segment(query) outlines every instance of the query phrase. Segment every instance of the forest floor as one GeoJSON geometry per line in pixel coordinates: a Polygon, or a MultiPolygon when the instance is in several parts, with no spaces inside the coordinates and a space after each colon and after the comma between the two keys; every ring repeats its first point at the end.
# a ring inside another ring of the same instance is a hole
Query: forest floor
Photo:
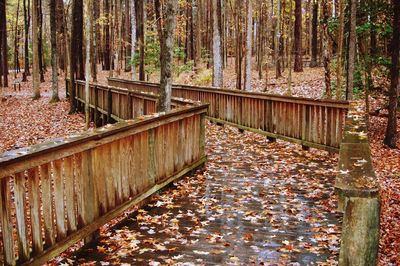
{"type": "MultiPolygon", "coordinates": [[[[53,138],[67,135],[84,129],[84,117],[79,114],[68,114],[69,104],[65,97],[65,87],[62,74],[60,78],[60,85],[61,103],[49,104],[51,94],[50,73],[46,73],[46,82],[42,84],[42,93],[44,97],[37,101],[31,101],[32,89],[31,82],[21,84],[21,91],[16,91],[11,87],[7,89],[2,89],[0,97],[0,152],[40,143],[53,138]]],[[[369,137],[375,170],[381,185],[381,198],[382,202],[381,213],[380,260],[380,265],[400,265],[400,143],[399,139],[398,149],[388,149],[383,144],[387,117],[370,116],[369,137]]],[[[323,68],[311,69],[306,67],[304,73],[294,73],[293,79],[294,85],[292,91],[293,95],[314,98],[320,98],[324,95],[323,76],[323,68]]],[[[267,92],[272,93],[285,94],[287,90],[285,77],[278,80],[273,79],[274,74],[271,70],[268,75],[272,78],[268,81],[269,85],[267,92]]],[[[197,76],[192,73],[182,75],[175,80],[180,83],[198,83],[199,76],[205,75],[205,83],[200,85],[206,85],[210,82],[208,70],[201,70],[197,76]]],[[[375,110],[384,106],[387,101],[385,97],[377,93],[373,93],[370,98],[371,110],[375,110]]],[[[224,82],[227,88],[235,88],[235,83],[234,71],[230,65],[225,72],[224,82]]],[[[257,91],[263,91],[265,86],[265,80],[258,80],[258,74],[254,72],[252,84],[257,91]]],[[[105,83],[109,72],[99,71],[99,81],[105,83]]],[[[124,73],[120,76],[129,78],[129,73],[124,73]]],[[[150,81],[157,81],[155,76],[150,81]]],[[[397,129],[400,131],[400,121],[397,129]]]]}

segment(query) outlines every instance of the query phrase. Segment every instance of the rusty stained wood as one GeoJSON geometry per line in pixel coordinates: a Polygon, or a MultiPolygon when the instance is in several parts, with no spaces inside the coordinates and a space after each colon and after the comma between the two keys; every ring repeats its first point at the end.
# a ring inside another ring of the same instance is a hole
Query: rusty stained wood
{"type": "Polygon", "coordinates": [[[26,177],[24,172],[15,174],[14,183],[15,208],[16,211],[17,229],[18,255],[20,263],[30,259],[30,255],[28,239],[28,232],[26,211],[26,177]]]}
{"type": "Polygon", "coordinates": [[[77,230],[76,209],[76,195],[75,191],[76,183],[75,185],[74,166],[74,156],[69,156],[64,159],[64,165],[62,174],[65,181],[65,196],[66,200],[65,204],[67,215],[66,226],[68,235],[76,231],[77,230]]]}
{"type": "Polygon", "coordinates": [[[4,256],[4,261],[5,265],[15,265],[15,253],[14,244],[13,229],[11,213],[11,207],[12,201],[11,196],[10,185],[11,177],[6,177],[0,180],[0,199],[1,203],[0,210],[1,230],[3,239],[2,240],[3,244],[4,256]]]}
{"type": "Polygon", "coordinates": [[[28,170],[28,188],[29,194],[31,222],[32,242],[32,249],[33,255],[39,254],[43,251],[42,228],[41,217],[40,194],[39,181],[40,183],[39,171],[39,167],[37,167],[28,170]]]}
{"type": "MultiPolygon", "coordinates": [[[[7,160],[0,162],[9,167],[8,171],[28,168],[27,176],[22,172],[13,173],[17,176],[15,192],[17,211],[17,223],[16,228],[20,236],[19,243],[19,252],[25,252],[24,257],[20,254],[20,262],[30,263],[53,257],[56,251],[68,248],[61,243],[71,243],[79,237],[87,237],[95,231],[93,225],[98,225],[98,220],[108,216],[129,200],[129,196],[134,197],[163,186],[177,176],[204,163],[205,157],[200,148],[204,144],[199,143],[200,133],[200,126],[204,126],[205,106],[200,107],[196,106],[174,111],[163,116],[147,118],[130,123],[112,126],[107,129],[101,129],[97,132],[74,137],[74,141],[65,143],[61,142],[38,145],[29,153],[11,153],[15,157],[6,156],[7,160]],[[23,225],[28,219],[31,223],[32,239],[32,258],[29,258],[29,248],[23,225]],[[30,217],[26,219],[24,207],[24,194],[24,182],[28,182],[26,186],[29,194],[30,217]],[[178,138],[179,132],[185,135],[186,154],[178,152],[182,144],[178,138]],[[168,166],[163,169],[157,169],[156,160],[168,160],[168,166]],[[106,208],[101,218],[99,207],[102,198],[106,198],[106,208]],[[102,194],[100,187],[104,189],[104,197],[99,196],[102,194]],[[122,189],[127,186],[131,191],[122,189]],[[125,167],[120,164],[123,160],[125,167]],[[103,164],[110,161],[109,165],[103,164]],[[102,186],[105,180],[106,186],[102,186]]],[[[3,233],[7,231],[5,220],[10,208],[7,204],[2,204],[3,233]]],[[[7,196],[9,178],[2,177],[2,195],[7,196]]],[[[15,263],[9,252],[10,264],[15,263]]],[[[12,249],[6,249],[14,254],[12,249]]]]}
{"type": "Polygon", "coordinates": [[[61,160],[57,160],[53,162],[54,191],[55,213],[56,218],[56,222],[57,242],[65,238],[67,233],[65,222],[65,216],[64,209],[65,211],[64,198],[64,182],[62,173],[62,169],[63,161],[61,160]]]}

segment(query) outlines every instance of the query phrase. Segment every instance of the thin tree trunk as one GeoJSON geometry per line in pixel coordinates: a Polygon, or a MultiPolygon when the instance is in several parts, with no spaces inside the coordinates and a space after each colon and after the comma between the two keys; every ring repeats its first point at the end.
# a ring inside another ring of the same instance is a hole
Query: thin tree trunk
{"type": "Polygon", "coordinates": [[[6,10],[6,2],[7,1],[3,0],[0,3],[0,35],[0,51],[1,49],[0,56],[1,54],[0,61],[1,68],[0,75],[0,87],[1,85],[1,76],[3,76],[3,81],[2,85],[5,87],[8,87],[8,57],[7,36],[7,31],[6,10]]]}
{"type": "Polygon", "coordinates": [[[91,46],[91,70],[93,81],[93,82],[97,82],[97,58],[98,56],[97,51],[98,51],[97,47],[98,43],[97,44],[98,24],[97,9],[100,7],[96,6],[100,4],[100,3],[96,1],[91,3],[93,8],[92,8],[91,12],[92,20],[92,25],[90,30],[91,46]]]}
{"type": "Polygon", "coordinates": [[[136,30],[137,26],[136,17],[136,10],[135,1],[131,1],[131,65],[132,63],[131,69],[132,75],[132,80],[136,80],[136,62],[134,61],[136,52],[136,47],[137,37],[136,30]]]}
{"type": "Polygon", "coordinates": [[[323,37],[323,55],[324,59],[325,81],[325,90],[326,96],[329,100],[332,96],[331,89],[331,76],[330,65],[331,47],[331,43],[328,30],[328,20],[330,15],[327,0],[323,0],[322,2],[323,14],[323,29],[324,33],[323,37]]]}
{"type": "Polygon", "coordinates": [[[275,15],[276,19],[275,35],[274,38],[275,57],[276,79],[277,79],[282,76],[281,65],[280,49],[281,31],[281,1],[279,0],[277,2],[277,14],[275,15]]]}
{"type": "Polygon", "coordinates": [[[295,5],[295,20],[294,33],[295,39],[294,43],[295,47],[294,50],[295,50],[295,54],[294,71],[297,72],[303,72],[302,48],[302,0],[296,0],[295,5]]]}
{"type": "Polygon", "coordinates": [[[33,66],[32,64],[33,86],[33,99],[35,100],[40,98],[40,79],[39,56],[39,49],[38,40],[39,36],[38,13],[38,8],[35,8],[39,6],[38,0],[33,0],[32,5],[33,3],[32,14],[32,41],[33,51],[32,60],[33,66]]]}
{"type": "Polygon", "coordinates": [[[57,48],[57,22],[56,17],[57,5],[56,0],[50,0],[49,3],[50,15],[50,19],[51,41],[51,55],[52,77],[52,97],[50,101],[51,102],[58,102],[59,100],[58,87],[58,69],[57,48]]]}
{"type": "MultiPolygon", "coordinates": [[[[160,94],[157,109],[158,112],[165,112],[170,111],[171,107],[171,101],[172,79],[172,61],[173,57],[174,35],[175,24],[177,9],[177,0],[167,0],[165,6],[165,19],[164,28],[161,32],[160,40],[161,48],[160,54],[161,64],[160,89],[159,96],[160,94]]],[[[159,0],[155,0],[160,6],[159,0]]]]}
{"type": "Polygon", "coordinates": [[[43,43],[43,17],[42,4],[42,0],[39,0],[39,4],[36,8],[38,9],[38,24],[39,28],[38,39],[39,61],[40,77],[40,82],[45,82],[44,73],[44,62],[43,43]]]}
{"type": "Polygon", "coordinates": [[[349,51],[348,66],[347,95],[347,100],[352,100],[353,98],[354,79],[355,63],[356,57],[355,59],[356,47],[356,28],[357,0],[351,0],[350,3],[350,22],[349,43],[349,51]]]}
{"type": "Polygon", "coordinates": [[[103,30],[105,41],[104,39],[105,46],[103,58],[104,62],[103,66],[103,70],[111,70],[111,60],[110,62],[111,57],[111,53],[110,34],[110,24],[111,20],[110,7],[110,1],[112,0],[105,0],[104,3],[104,15],[106,19],[103,30]]]}
{"type": "Polygon", "coordinates": [[[392,63],[391,68],[391,83],[389,93],[389,109],[388,120],[384,142],[387,145],[391,148],[396,148],[397,136],[397,117],[396,115],[398,106],[399,88],[399,67],[400,45],[400,0],[392,0],[394,13],[393,22],[393,38],[391,44],[392,63]]]}
{"type": "Polygon", "coordinates": [[[222,87],[223,85],[223,74],[222,59],[221,38],[219,22],[219,14],[218,1],[221,1],[219,0],[212,0],[213,28],[213,86],[216,87],[222,87]]]}
{"type": "Polygon", "coordinates": [[[311,60],[310,67],[317,67],[318,65],[317,59],[318,55],[318,1],[314,0],[313,1],[313,8],[312,27],[312,42],[311,53],[312,57],[311,60]]]}
{"type": "Polygon", "coordinates": [[[292,90],[291,92],[292,86],[292,64],[293,46],[292,36],[293,30],[292,32],[293,22],[293,18],[292,20],[293,14],[293,5],[292,1],[289,1],[289,17],[288,36],[288,89],[287,94],[290,95],[292,94],[292,90]]]}
{"type": "Polygon", "coordinates": [[[252,64],[251,59],[252,61],[252,24],[253,26],[252,19],[252,4],[251,0],[247,0],[247,12],[246,27],[247,25],[246,34],[246,54],[245,75],[245,82],[244,89],[247,91],[251,91],[251,87],[252,67],[251,69],[252,64]]]}
{"type": "Polygon", "coordinates": [[[30,17],[30,11],[29,13],[30,7],[30,0],[23,0],[24,10],[24,66],[23,79],[22,81],[26,82],[27,80],[27,76],[31,75],[30,74],[29,57],[29,37],[30,17]]]}
{"type": "Polygon", "coordinates": [[[90,71],[91,67],[90,62],[91,39],[92,39],[90,36],[92,32],[93,8],[93,4],[92,0],[88,0],[87,6],[86,9],[86,15],[87,17],[85,25],[86,29],[85,30],[87,35],[86,38],[86,54],[85,75],[85,128],[87,129],[89,128],[90,120],[89,106],[90,96],[90,87],[89,89],[90,81],[90,71]]]}
{"type": "Polygon", "coordinates": [[[342,76],[343,54],[343,48],[344,36],[345,18],[344,7],[345,3],[343,2],[346,0],[339,0],[339,13],[340,11],[339,18],[339,25],[338,46],[337,59],[336,74],[337,78],[336,91],[336,99],[339,100],[341,99],[342,89],[342,76]]]}

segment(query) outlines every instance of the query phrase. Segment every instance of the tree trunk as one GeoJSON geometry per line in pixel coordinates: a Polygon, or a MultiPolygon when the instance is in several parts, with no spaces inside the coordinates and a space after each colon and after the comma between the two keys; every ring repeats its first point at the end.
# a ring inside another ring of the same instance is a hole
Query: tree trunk
{"type": "Polygon", "coordinates": [[[302,0],[296,0],[295,9],[295,20],[294,35],[295,39],[294,44],[295,55],[294,70],[296,72],[303,72],[302,50],[302,0]]]}
{"type": "Polygon", "coordinates": [[[90,12],[90,16],[92,16],[92,24],[90,30],[90,35],[91,41],[90,39],[91,45],[91,73],[93,80],[93,82],[97,82],[97,66],[98,52],[97,54],[98,48],[96,47],[100,44],[97,43],[98,36],[97,38],[98,30],[98,14],[97,10],[99,10],[99,4],[101,4],[97,1],[93,2],[93,0],[91,4],[93,8],[90,12]]]}
{"type": "Polygon", "coordinates": [[[288,35],[288,46],[287,44],[288,52],[288,89],[287,94],[290,95],[292,94],[292,83],[292,64],[293,46],[292,36],[293,34],[292,28],[293,26],[293,18],[292,20],[293,14],[293,6],[292,1],[289,1],[289,16],[288,35]]]}
{"type": "Polygon", "coordinates": [[[145,34],[144,29],[145,31],[144,22],[145,24],[144,17],[144,10],[145,6],[144,5],[144,1],[137,1],[136,5],[138,9],[138,23],[139,29],[138,33],[139,37],[139,80],[144,81],[145,79],[145,66],[144,62],[145,54],[145,34]]]}
{"type": "Polygon", "coordinates": [[[84,76],[82,76],[83,66],[83,62],[80,60],[83,60],[82,42],[83,32],[83,4],[82,0],[73,0],[72,3],[71,31],[71,36],[70,43],[71,41],[70,50],[70,81],[71,85],[70,90],[70,112],[72,113],[76,112],[75,91],[75,79],[84,79],[84,76]]]}
{"type": "Polygon", "coordinates": [[[27,80],[27,76],[31,75],[30,74],[29,57],[29,37],[30,17],[30,0],[23,0],[24,12],[24,64],[23,81],[26,82],[27,80]]]}
{"type": "Polygon", "coordinates": [[[221,40],[221,36],[219,22],[219,17],[220,19],[219,12],[218,1],[221,1],[219,0],[212,0],[212,4],[213,26],[213,86],[216,87],[222,87],[223,85],[223,76],[222,57],[221,40]]]}
{"type": "Polygon", "coordinates": [[[399,88],[399,67],[400,45],[400,0],[392,0],[394,13],[393,22],[393,38],[391,44],[392,63],[391,68],[391,82],[389,94],[389,109],[388,120],[384,142],[387,145],[391,148],[396,148],[397,136],[397,119],[396,114],[398,106],[399,88]]]}
{"type": "Polygon", "coordinates": [[[132,80],[136,80],[136,62],[134,62],[136,51],[137,34],[136,33],[137,24],[136,19],[136,8],[135,1],[131,1],[131,61],[132,67],[131,65],[132,76],[132,80]]]}
{"type": "Polygon", "coordinates": [[[39,4],[36,8],[38,9],[38,28],[39,26],[38,40],[39,60],[40,78],[40,82],[45,82],[44,75],[44,62],[43,43],[43,19],[42,4],[42,0],[39,0],[39,4]]]}
{"type": "Polygon", "coordinates": [[[276,19],[276,23],[274,40],[274,44],[275,52],[274,50],[275,58],[276,78],[277,79],[282,76],[281,64],[280,49],[281,43],[280,45],[281,35],[281,1],[279,0],[277,2],[277,14],[275,15],[276,19]]]}
{"type": "Polygon", "coordinates": [[[338,42],[337,63],[336,75],[337,80],[336,89],[336,99],[339,100],[341,99],[342,89],[342,76],[343,54],[343,47],[344,37],[345,17],[344,8],[345,4],[344,1],[346,0],[339,0],[339,13],[340,11],[339,17],[340,15],[339,22],[339,29],[338,42]]]}
{"type": "Polygon", "coordinates": [[[49,0],[50,19],[51,41],[51,55],[52,77],[52,95],[51,102],[58,102],[59,100],[58,87],[58,69],[57,48],[57,23],[56,16],[57,8],[57,4],[56,0],[49,0]]]}
{"type": "Polygon", "coordinates": [[[353,98],[354,79],[355,63],[356,57],[355,59],[356,47],[356,28],[357,0],[351,0],[350,3],[350,23],[349,42],[349,46],[348,71],[347,88],[346,99],[348,100],[352,100],[353,98]]]}
{"type": "Polygon", "coordinates": [[[33,85],[33,99],[39,99],[40,97],[40,79],[39,56],[40,58],[39,51],[39,45],[38,41],[39,35],[39,27],[38,23],[39,19],[38,8],[34,8],[39,6],[38,0],[33,0],[32,5],[33,3],[32,14],[32,40],[33,52],[32,59],[33,67],[32,65],[33,85]]]}
{"type": "Polygon", "coordinates": [[[310,67],[317,67],[318,65],[317,59],[318,53],[318,1],[314,0],[313,1],[313,8],[312,27],[312,46],[311,50],[312,56],[311,60],[310,67]]]}
{"type": "Polygon", "coordinates": [[[8,56],[7,37],[7,31],[6,10],[6,0],[1,0],[0,3],[0,86],[8,87],[8,56]],[[3,78],[3,82],[1,82],[1,78],[3,78]]]}
{"type": "Polygon", "coordinates": [[[236,89],[241,90],[242,86],[242,44],[241,17],[241,13],[242,1],[240,0],[236,0],[235,5],[235,17],[236,23],[235,27],[236,37],[236,55],[235,59],[236,77],[236,89]]]}
{"type": "Polygon", "coordinates": [[[246,91],[250,91],[252,90],[251,86],[252,74],[252,67],[251,69],[252,64],[251,59],[252,61],[252,24],[253,26],[252,19],[252,4],[251,0],[247,0],[247,5],[246,34],[246,53],[245,74],[245,79],[244,90],[246,91]]]}
{"type": "Polygon", "coordinates": [[[90,55],[92,37],[91,39],[90,35],[92,34],[93,6],[93,0],[89,0],[86,7],[86,21],[85,25],[86,37],[86,54],[85,75],[85,128],[87,129],[89,128],[90,118],[89,106],[90,96],[90,87],[89,89],[90,81],[90,71],[91,67],[90,62],[90,55]]]}
{"type": "Polygon", "coordinates": [[[325,75],[325,88],[326,96],[329,100],[332,97],[331,88],[330,58],[331,56],[331,43],[328,30],[328,20],[330,15],[327,0],[323,0],[322,2],[323,14],[323,29],[324,33],[323,38],[323,56],[325,75]]]}
{"type": "Polygon", "coordinates": [[[63,73],[67,73],[67,43],[66,39],[67,39],[66,25],[64,24],[65,18],[64,4],[63,0],[56,0],[56,12],[57,30],[57,47],[58,59],[59,65],[57,66],[65,72],[63,73]]]}
{"type": "Polygon", "coordinates": [[[104,62],[103,65],[103,70],[111,70],[111,63],[110,58],[111,60],[111,53],[110,34],[110,24],[111,20],[110,7],[110,1],[112,0],[105,0],[104,3],[104,15],[106,19],[106,21],[104,24],[103,33],[104,31],[104,38],[105,38],[104,42],[105,46],[103,58],[104,62]]]}
{"type": "MultiPolygon", "coordinates": [[[[161,67],[160,86],[159,99],[157,109],[158,112],[165,112],[170,111],[171,107],[171,101],[172,79],[172,62],[173,56],[174,36],[175,22],[178,4],[176,0],[167,0],[165,4],[164,15],[165,19],[164,26],[163,31],[162,29],[160,39],[161,49],[160,53],[161,67]]],[[[154,1],[160,5],[159,0],[154,1]]]]}

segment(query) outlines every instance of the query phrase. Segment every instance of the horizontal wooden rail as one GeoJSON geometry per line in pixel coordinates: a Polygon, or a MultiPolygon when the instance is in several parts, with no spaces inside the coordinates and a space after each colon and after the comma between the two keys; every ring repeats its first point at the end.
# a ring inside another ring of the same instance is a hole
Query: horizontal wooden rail
{"type": "MultiPolygon", "coordinates": [[[[122,121],[136,118],[141,116],[155,113],[157,105],[158,95],[150,92],[137,92],[126,89],[92,83],[89,83],[89,108],[91,121],[95,122],[98,125],[104,125],[116,121],[122,121]]],[[[83,112],[86,98],[85,97],[85,81],[76,81],[75,94],[76,103],[78,110],[83,112]]],[[[172,98],[172,108],[180,106],[192,105],[195,102],[182,99],[172,98]]],[[[66,83],[67,88],[69,88],[69,81],[67,78],[66,83]]]]}
{"type": "Polygon", "coordinates": [[[373,168],[369,142],[367,136],[367,128],[366,124],[367,118],[361,104],[356,102],[352,102],[346,119],[345,132],[343,140],[340,147],[338,170],[335,186],[339,194],[339,209],[344,213],[342,230],[339,265],[376,265],[379,245],[379,214],[380,210],[379,193],[379,185],[373,168]]]}
{"type": "MultiPolygon", "coordinates": [[[[263,134],[269,137],[282,139],[303,145],[338,153],[341,140],[345,117],[349,105],[348,101],[321,100],[247,92],[214,88],[182,85],[173,85],[172,96],[211,104],[208,111],[208,117],[215,122],[228,124],[243,129],[263,134]]],[[[131,91],[135,91],[158,94],[159,85],[154,83],[108,78],[109,85],[121,88],[126,88],[131,91]]]]}
{"type": "Polygon", "coordinates": [[[206,104],[179,108],[165,114],[150,115],[133,120],[103,127],[93,131],[62,138],[42,144],[5,153],[0,156],[0,209],[2,262],[6,265],[25,264],[41,265],[77,242],[91,236],[98,228],[166,185],[204,163],[206,159],[204,148],[206,104]]]}

